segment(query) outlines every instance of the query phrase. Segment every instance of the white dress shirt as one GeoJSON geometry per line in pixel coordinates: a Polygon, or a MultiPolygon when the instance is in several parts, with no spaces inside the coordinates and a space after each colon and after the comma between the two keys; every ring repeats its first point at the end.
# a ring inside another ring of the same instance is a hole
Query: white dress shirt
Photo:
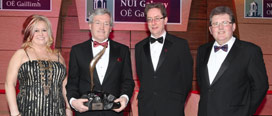
{"type": "MultiPolygon", "coordinates": [[[[207,66],[208,64],[208,71],[210,83],[210,85],[213,81],[223,62],[228,54],[234,43],[236,39],[235,37],[232,37],[228,42],[223,45],[226,45],[227,43],[228,47],[228,51],[226,52],[221,49],[219,49],[216,53],[214,50],[214,46],[219,46],[219,44],[215,41],[211,50],[211,51],[208,63],[207,66]]],[[[222,44],[221,46],[223,46],[222,44]]]]}
{"type": "MultiPolygon", "coordinates": [[[[166,33],[164,30],[164,32],[160,37],[162,36],[163,38],[163,43],[160,43],[157,41],[151,44],[150,42],[150,50],[152,62],[154,70],[155,72],[156,70],[160,56],[165,40],[166,34],[166,33]]],[[[155,38],[152,34],[151,37],[155,38]]]]}
{"type": "MultiPolygon", "coordinates": [[[[102,85],[106,72],[108,66],[109,60],[109,54],[110,46],[108,41],[108,46],[109,47],[107,47],[105,52],[97,63],[96,65],[96,69],[99,79],[101,85],[102,85]]],[[[92,47],[93,57],[97,55],[104,47],[99,45],[100,46],[94,47],[93,46],[93,41],[92,43],[92,47]]],[[[102,42],[105,42],[109,40],[107,39],[102,42]]]]}

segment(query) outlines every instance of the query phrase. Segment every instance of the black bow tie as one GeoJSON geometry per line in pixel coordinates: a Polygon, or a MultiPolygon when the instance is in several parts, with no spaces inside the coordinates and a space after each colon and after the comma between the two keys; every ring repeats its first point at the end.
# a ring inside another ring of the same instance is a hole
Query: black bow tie
{"type": "Polygon", "coordinates": [[[150,40],[151,44],[157,41],[160,43],[163,43],[163,37],[160,37],[156,39],[152,37],[150,37],[150,40]]]}
{"type": "Polygon", "coordinates": [[[228,45],[226,44],[227,45],[219,46],[214,46],[214,51],[216,52],[221,49],[226,52],[228,51],[228,45]]]}

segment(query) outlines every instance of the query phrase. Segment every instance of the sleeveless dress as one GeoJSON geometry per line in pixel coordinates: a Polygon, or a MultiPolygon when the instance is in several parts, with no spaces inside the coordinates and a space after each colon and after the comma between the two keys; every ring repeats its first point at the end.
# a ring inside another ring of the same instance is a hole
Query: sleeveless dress
{"type": "Polygon", "coordinates": [[[31,61],[27,53],[26,51],[27,56],[28,56],[29,60],[21,65],[19,69],[18,75],[19,85],[19,89],[20,91],[17,96],[17,102],[19,110],[22,116],[65,116],[65,101],[62,92],[62,85],[64,79],[66,75],[66,70],[65,66],[58,61],[35,60],[31,61]]]}

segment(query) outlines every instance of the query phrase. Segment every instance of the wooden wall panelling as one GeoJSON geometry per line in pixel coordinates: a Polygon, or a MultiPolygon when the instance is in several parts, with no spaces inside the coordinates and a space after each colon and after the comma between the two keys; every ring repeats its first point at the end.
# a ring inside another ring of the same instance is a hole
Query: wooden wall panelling
{"type": "MultiPolygon", "coordinates": [[[[232,9],[234,9],[234,5],[232,0],[207,0],[207,10],[208,14],[207,17],[209,17],[209,14],[212,9],[218,6],[228,6],[232,9]]],[[[236,11],[234,10],[233,10],[234,12],[236,11]]]]}
{"type": "Polygon", "coordinates": [[[130,41],[131,41],[130,35],[130,31],[115,31],[113,30],[110,35],[109,38],[111,38],[113,40],[125,45],[129,47],[131,47],[130,41]]]}
{"type": "Polygon", "coordinates": [[[0,50],[15,50],[19,49],[22,43],[23,38],[22,31],[23,25],[22,25],[26,18],[27,17],[0,17],[0,22],[3,22],[1,23],[0,24],[0,40],[1,38],[0,50]]]}
{"type": "Polygon", "coordinates": [[[63,57],[65,60],[65,62],[67,70],[68,72],[69,65],[70,51],[72,49],[68,48],[62,48],[61,51],[61,53],[63,57]]]}
{"type": "Polygon", "coordinates": [[[138,116],[138,105],[137,96],[139,91],[135,90],[132,97],[131,98],[130,103],[131,101],[131,106],[132,112],[131,110],[132,114],[131,116],[138,116]]]}
{"type": "Polygon", "coordinates": [[[196,64],[197,50],[191,50],[191,54],[193,58],[193,76],[192,89],[194,91],[199,89],[197,89],[197,85],[196,72],[196,64]]]}
{"type": "MultiPolygon", "coordinates": [[[[1,42],[0,46],[0,50],[16,50],[20,48],[23,40],[22,30],[23,28],[23,24],[27,17],[0,17],[0,22],[3,22],[1,23],[0,24],[0,32],[1,30],[0,36],[1,42]]],[[[50,21],[52,25],[52,29],[54,37],[55,39],[56,37],[57,28],[58,22],[58,18],[48,18],[50,21]]]]}
{"type": "Polygon", "coordinates": [[[80,43],[89,39],[90,38],[90,34],[88,30],[79,30],[78,18],[76,17],[63,17],[62,24],[63,22],[62,39],[62,47],[69,48],[76,44],[80,43]]]}
{"type": "Polygon", "coordinates": [[[272,109],[271,111],[272,103],[272,94],[267,94],[262,103],[257,110],[254,116],[271,116],[272,114],[272,109]]]}
{"type": "Polygon", "coordinates": [[[190,19],[188,23],[188,27],[186,32],[176,32],[178,31],[172,32],[174,31],[168,32],[179,37],[187,40],[190,48],[191,49],[191,53],[193,57],[194,61],[194,69],[193,67],[194,72],[192,86],[192,90],[197,90],[196,74],[195,70],[196,66],[196,59],[197,49],[199,46],[208,42],[207,35],[209,34],[208,31],[207,19],[206,8],[204,4],[206,3],[206,0],[203,0],[199,2],[193,0],[192,3],[193,4],[192,7],[190,15],[190,19]]]}
{"type": "MultiPolygon", "coordinates": [[[[57,41],[57,45],[56,46],[60,48],[61,48],[62,44],[63,36],[64,25],[63,27],[64,23],[64,22],[66,18],[67,17],[77,17],[77,13],[76,9],[75,2],[74,0],[64,0],[66,1],[62,1],[61,9],[60,13],[59,24],[60,29],[59,27],[58,32],[57,38],[58,37],[56,41],[57,41]]],[[[66,25],[72,25],[67,23],[66,23],[66,25]]]]}
{"type": "MultiPolygon", "coordinates": [[[[130,50],[131,54],[131,61],[133,74],[133,78],[135,81],[139,81],[137,76],[136,69],[135,55],[135,49],[132,49],[130,50]]],[[[139,83],[137,83],[139,82],[135,83],[135,90],[139,90],[139,83]]]]}
{"type": "Polygon", "coordinates": [[[136,44],[150,35],[149,32],[145,31],[131,31],[131,48],[135,48],[135,46],[136,44]]]}
{"type": "Polygon", "coordinates": [[[61,15],[63,17],[77,17],[78,16],[77,13],[76,5],[75,0],[66,0],[62,2],[61,15]]]}
{"type": "MultiPolygon", "coordinates": [[[[269,82],[270,87],[269,90],[272,91],[272,69],[271,71],[272,67],[272,55],[264,55],[264,60],[266,67],[268,77],[269,81],[269,82]]],[[[272,101],[271,104],[272,106],[272,101]]]]}
{"type": "Polygon", "coordinates": [[[188,28],[187,32],[168,32],[174,35],[187,40],[189,44],[189,46],[191,50],[197,50],[197,48],[201,45],[206,43],[207,41],[207,34],[209,34],[208,32],[208,28],[206,22],[206,20],[190,20],[188,24],[188,28]]]}
{"type": "MultiPolygon", "coordinates": [[[[177,32],[179,31],[172,32],[168,32],[179,37],[187,40],[190,48],[191,49],[191,53],[193,57],[194,61],[194,65],[193,70],[194,70],[192,86],[192,90],[197,90],[196,71],[195,73],[196,63],[196,59],[197,49],[199,46],[208,42],[207,36],[209,35],[208,31],[207,18],[207,0],[192,0],[191,9],[188,23],[188,27],[186,32],[177,32]]],[[[191,114],[187,112],[186,114],[190,115],[194,115],[192,114],[191,114]]]]}
{"type": "Polygon", "coordinates": [[[206,20],[207,18],[207,0],[192,0],[191,9],[189,17],[189,22],[190,24],[190,20],[206,20]]]}
{"type": "Polygon", "coordinates": [[[191,92],[188,96],[185,106],[185,116],[197,116],[198,110],[198,103],[200,98],[199,94],[192,93],[191,92]]]}
{"type": "Polygon", "coordinates": [[[6,99],[6,95],[4,94],[0,94],[0,100],[1,98],[0,102],[1,106],[0,104],[0,116],[10,116],[8,110],[9,112],[8,107],[7,100],[6,99]]]}
{"type": "Polygon", "coordinates": [[[62,24],[62,19],[60,16],[58,19],[57,30],[56,34],[55,43],[54,42],[55,46],[56,49],[61,49],[62,34],[62,28],[63,22],[62,24]]]}
{"type": "MultiPolygon", "coordinates": [[[[272,29],[272,19],[270,24],[262,24],[264,23],[258,24],[251,24],[241,23],[239,24],[240,30],[240,39],[243,40],[248,41],[254,43],[262,48],[263,54],[268,54],[272,55],[272,41],[271,37],[272,29]]],[[[262,20],[261,18],[260,20],[262,20]]]]}
{"type": "Polygon", "coordinates": [[[6,78],[7,69],[10,59],[14,53],[16,51],[11,50],[9,51],[0,51],[0,54],[2,54],[0,58],[0,89],[4,89],[4,85],[6,78]]]}

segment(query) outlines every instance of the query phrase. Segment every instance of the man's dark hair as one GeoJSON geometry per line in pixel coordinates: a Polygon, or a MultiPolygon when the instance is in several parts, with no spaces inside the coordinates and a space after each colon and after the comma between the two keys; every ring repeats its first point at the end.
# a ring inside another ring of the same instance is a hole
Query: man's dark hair
{"type": "Polygon", "coordinates": [[[217,15],[228,14],[230,17],[231,23],[235,23],[235,18],[232,11],[229,7],[225,6],[220,6],[215,8],[211,11],[210,15],[209,20],[210,18],[210,24],[211,26],[213,16],[217,15]]]}
{"type": "Polygon", "coordinates": [[[164,18],[167,17],[167,12],[165,6],[161,3],[149,3],[151,4],[147,4],[145,8],[145,12],[144,10],[145,14],[145,16],[147,16],[147,12],[151,9],[153,8],[157,8],[160,9],[161,12],[164,18]]]}

